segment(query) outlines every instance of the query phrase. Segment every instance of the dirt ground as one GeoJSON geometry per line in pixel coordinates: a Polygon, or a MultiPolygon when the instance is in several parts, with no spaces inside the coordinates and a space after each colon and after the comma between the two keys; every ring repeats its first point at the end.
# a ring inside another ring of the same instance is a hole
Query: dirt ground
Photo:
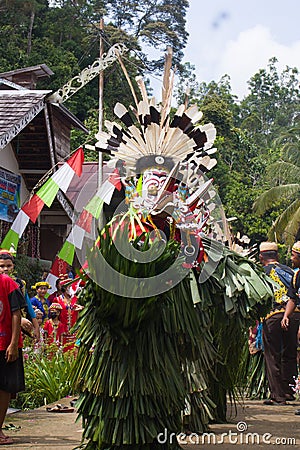
{"type": "MultiPolygon", "coordinates": [[[[300,416],[294,414],[295,410],[300,408],[300,402],[292,402],[286,406],[266,406],[260,401],[253,401],[247,400],[242,404],[238,404],[238,413],[236,417],[231,418],[227,424],[218,424],[210,425],[210,434],[199,436],[181,436],[181,445],[183,449],[195,450],[208,449],[212,446],[220,445],[223,450],[234,450],[238,445],[240,449],[252,448],[259,449],[271,449],[270,445],[290,450],[300,449],[300,416]]],[[[14,438],[14,444],[0,447],[14,449],[55,450],[71,450],[81,445],[82,425],[80,421],[76,421],[76,410],[72,413],[61,413],[47,412],[45,406],[35,410],[10,414],[6,418],[5,424],[12,429],[4,432],[14,438]]],[[[70,407],[70,398],[66,398],[57,402],[70,407]]],[[[162,449],[164,449],[164,437],[162,434],[161,439],[162,449]]]]}

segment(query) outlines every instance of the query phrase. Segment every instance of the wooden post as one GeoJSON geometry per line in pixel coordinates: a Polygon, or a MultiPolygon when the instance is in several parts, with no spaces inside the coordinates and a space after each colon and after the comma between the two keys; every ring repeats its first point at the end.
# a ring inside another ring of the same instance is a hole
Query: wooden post
{"type": "MultiPolygon", "coordinates": [[[[99,101],[98,124],[98,132],[101,133],[103,126],[103,102],[104,80],[104,70],[101,70],[99,74],[99,101]]],[[[102,151],[98,151],[98,190],[103,182],[103,155],[102,151]]],[[[99,53],[100,59],[103,57],[104,49],[103,43],[102,32],[104,29],[104,21],[102,17],[100,20],[100,49],[99,53]]],[[[103,209],[100,214],[99,219],[98,225],[100,229],[104,226],[104,220],[103,209]]]]}
{"type": "MultiPolygon", "coordinates": [[[[103,101],[104,79],[104,72],[102,69],[99,74],[99,102],[98,125],[98,131],[100,132],[102,131],[103,123],[103,101]]],[[[100,187],[103,181],[103,166],[102,168],[103,162],[103,156],[101,151],[99,151],[98,162],[98,187],[100,187]]],[[[104,51],[103,46],[102,32],[104,29],[104,21],[102,17],[100,20],[100,53],[99,55],[101,59],[103,56],[104,51]]]]}

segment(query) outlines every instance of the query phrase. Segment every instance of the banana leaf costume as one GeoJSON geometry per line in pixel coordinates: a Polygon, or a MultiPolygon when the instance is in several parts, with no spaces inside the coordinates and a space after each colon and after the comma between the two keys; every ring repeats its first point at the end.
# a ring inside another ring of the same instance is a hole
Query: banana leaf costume
{"type": "Polygon", "coordinates": [[[77,405],[84,427],[83,437],[86,441],[86,449],[113,450],[147,450],[180,448],[175,436],[181,430],[205,432],[211,420],[226,420],[226,393],[233,398],[236,384],[236,376],[245,330],[255,317],[263,315],[270,307],[272,293],[268,278],[256,265],[225,247],[220,221],[215,219],[216,206],[210,180],[204,179],[204,173],[217,163],[209,156],[217,150],[212,148],[216,130],[212,124],[197,125],[203,115],[195,105],[179,107],[172,120],[169,117],[172,76],[166,68],[161,108],[148,98],[142,80],[138,78],[142,99],[133,110],[138,123],[134,123],[131,113],[121,104],[116,105],[115,112],[127,129],[114,122],[105,122],[109,132],[97,135],[103,150],[111,153],[125,186],[125,205],[99,233],[97,244],[87,253],[88,279],[79,299],[85,307],[79,319],[78,337],[81,343],[72,377],[80,396],[77,405]],[[150,251],[158,256],[146,261],[142,258],[150,251]],[[126,257],[120,253],[120,246],[128,244],[126,257]],[[171,268],[171,277],[159,278],[171,268]]]}

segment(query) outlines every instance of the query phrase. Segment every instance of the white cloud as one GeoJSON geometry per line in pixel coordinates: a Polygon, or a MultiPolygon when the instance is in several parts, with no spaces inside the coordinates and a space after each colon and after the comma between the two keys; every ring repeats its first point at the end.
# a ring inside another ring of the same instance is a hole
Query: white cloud
{"type": "Polygon", "coordinates": [[[300,67],[300,41],[294,42],[288,46],[280,44],[274,40],[269,29],[261,25],[259,25],[241,32],[240,32],[235,40],[230,40],[227,42],[215,68],[215,81],[218,81],[222,75],[226,74],[230,75],[232,90],[240,99],[247,94],[247,82],[259,69],[266,68],[270,58],[276,57],[278,61],[277,69],[282,70],[287,66],[292,67],[300,67]]]}

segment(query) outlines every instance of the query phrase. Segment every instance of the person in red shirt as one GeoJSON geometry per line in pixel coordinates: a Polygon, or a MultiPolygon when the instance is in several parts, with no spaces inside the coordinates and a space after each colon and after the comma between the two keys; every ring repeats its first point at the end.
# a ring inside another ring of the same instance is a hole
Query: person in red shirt
{"type": "Polygon", "coordinates": [[[59,303],[52,303],[49,308],[50,318],[45,322],[44,327],[44,333],[46,344],[51,344],[55,343],[58,345],[63,345],[63,337],[67,331],[66,327],[60,320],[60,316],[62,308],[59,303]]]}
{"type": "Polygon", "coordinates": [[[26,308],[26,302],[24,297],[19,288],[19,285],[6,274],[0,274],[0,445],[5,445],[12,444],[13,440],[8,436],[4,435],[2,428],[10,400],[12,395],[25,389],[24,372],[22,354],[21,319],[21,309],[26,308]]]}
{"type": "Polygon", "coordinates": [[[5,249],[0,249],[0,272],[9,275],[13,280],[17,282],[21,291],[25,298],[27,304],[26,317],[22,317],[21,322],[21,328],[24,333],[30,336],[33,329],[36,341],[38,341],[40,337],[39,331],[40,332],[38,323],[26,289],[26,282],[14,276],[14,270],[15,266],[14,261],[14,257],[12,253],[5,249]]]}
{"type": "Polygon", "coordinates": [[[61,285],[61,280],[59,277],[56,281],[56,291],[49,295],[47,299],[50,306],[53,302],[56,302],[57,297],[58,297],[62,294],[61,285]]]}
{"type": "Polygon", "coordinates": [[[78,313],[83,307],[78,304],[78,300],[76,294],[72,288],[72,284],[77,286],[77,282],[72,279],[67,278],[61,281],[62,294],[56,298],[56,302],[60,304],[62,308],[60,316],[61,323],[66,327],[67,331],[64,337],[64,351],[73,350],[76,339],[76,333],[73,328],[76,323],[78,319],[78,313]]]}

